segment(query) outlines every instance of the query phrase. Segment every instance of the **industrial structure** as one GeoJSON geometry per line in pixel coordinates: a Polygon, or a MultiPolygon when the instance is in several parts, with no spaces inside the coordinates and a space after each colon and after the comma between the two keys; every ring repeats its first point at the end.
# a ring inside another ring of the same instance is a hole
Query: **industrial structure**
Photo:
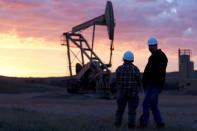
{"type": "Polygon", "coordinates": [[[67,48],[67,54],[69,71],[70,75],[73,79],[72,83],[68,88],[67,86],[67,91],[71,93],[76,93],[80,91],[99,90],[109,90],[110,88],[110,77],[111,73],[110,68],[112,65],[112,53],[114,49],[113,47],[114,33],[114,29],[115,25],[114,18],[112,3],[109,1],[107,1],[105,12],[104,14],[72,28],[72,30],[63,34],[64,39],[65,43],[61,44],[66,46],[67,48]],[[104,26],[106,26],[108,32],[108,36],[110,41],[109,56],[109,63],[104,63],[100,56],[94,51],[95,30],[97,25],[104,26]],[[87,39],[82,35],[82,31],[90,27],[93,27],[92,37],[91,44],[89,44],[87,39]],[[76,52],[71,50],[72,46],[79,50],[77,54],[76,52]],[[77,59],[77,62],[73,61],[77,59]],[[74,67],[75,69],[72,68],[74,67]]]}
{"type": "Polygon", "coordinates": [[[179,90],[184,91],[192,90],[196,90],[197,88],[197,79],[195,75],[194,64],[193,60],[192,62],[191,59],[192,54],[191,50],[187,49],[180,49],[178,50],[179,66],[179,90]]]}

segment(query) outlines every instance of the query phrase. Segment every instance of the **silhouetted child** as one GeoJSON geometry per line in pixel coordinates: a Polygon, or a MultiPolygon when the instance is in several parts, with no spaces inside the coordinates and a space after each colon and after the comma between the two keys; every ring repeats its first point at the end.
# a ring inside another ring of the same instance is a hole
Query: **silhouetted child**
{"type": "Polygon", "coordinates": [[[124,112],[125,108],[128,102],[128,128],[135,128],[136,110],[138,106],[139,102],[138,92],[140,85],[141,81],[140,76],[140,72],[138,68],[133,64],[134,58],[134,56],[132,52],[128,51],[124,53],[123,60],[124,61],[123,65],[119,66],[116,71],[116,77],[118,94],[117,101],[117,108],[115,121],[115,125],[117,128],[121,127],[122,119],[124,112]]]}

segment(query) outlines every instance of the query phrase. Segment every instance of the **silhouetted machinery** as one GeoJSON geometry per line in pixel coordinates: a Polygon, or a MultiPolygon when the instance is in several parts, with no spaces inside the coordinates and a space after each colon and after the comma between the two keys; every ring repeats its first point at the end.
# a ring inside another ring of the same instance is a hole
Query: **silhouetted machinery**
{"type": "Polygon", "coordinates": [[[97,17],[93,19],[79,25],[72,28],[72,31],[64,33],[63,34],[63,35],[65,39],[65,44],[64,44],[67,48],[67,52],[69,72],[71,77],[75,80],[68,88],[67,86],[67,91],[71,93],[76,93],[80,91],[101,90],[109,91],[111,89],[110,86],[110,78],[111,72],[109,68],[111,67],[112,63],[113,42],[114,38],[114,26],[115,28],[113,9],[112,4],[109,0],[106,5],[105,14],[97,17]],[[110,42],[110,52],[109,63],[107,64],[104,63],[95,52],[93,48],[94,46],[95,30],[95,26],[97,25],[106,26],[107,28],[109,38],[110,42]],[[91,46],[81,33],[81,31],[90,27],[93,26],[92,41],[91,46]],[[79,63],[75,63],[75,69],[76,73],[74,75],[72,66],[73,59],[72,61],[71,56],[72,55],[76,56],[79,63]],[[79,49],[80,56],[79,58],[75,52],[70,49],[74,46],[79,49]]]}

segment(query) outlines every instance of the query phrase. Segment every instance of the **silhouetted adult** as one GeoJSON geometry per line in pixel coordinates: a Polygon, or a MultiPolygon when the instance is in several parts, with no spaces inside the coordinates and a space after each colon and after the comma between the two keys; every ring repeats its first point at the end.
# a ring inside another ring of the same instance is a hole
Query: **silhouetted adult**
{"type": "Polygon", "coordinates": [[[165,77],[166,73],[166,69],[168,61],[167,57],[166,56],[161,50],[162,49],[158,49],[158,42],[156,38],[153,37],[148,40],[149,51],[151,52],[151,56],[150,56],[147,64],[144,71],[142,79],[143,88],[145,93],[145,96],[143,104],[143,113],[140,118],[140,126],[141,128],[145,128],[148,126],[149,116],[149,111],[151,110],[155,121],[158,128],[163,128],[166,126],[165,125],[162,119],[159,108],[158,109],[159,95],[164,87],[165,77]]]}
{"type": "Polygon", "coordinates": [[[118,129],[120,127],[122,122],[122,118],[125,108],[128,102],[128,128],[135,128],[136,110],[138,106],[139,102],[138,92],[141,81],[140,76],[140,72],[138,68],[133,64],[134,58],[134,56],[132,52],[128,51],[124,53],[123,60],[124,61],[123,65],[119,66],[116,71],[116,80],[118,93],[117,102],[117,108],[115,121],[115,125],[118,129]]]}

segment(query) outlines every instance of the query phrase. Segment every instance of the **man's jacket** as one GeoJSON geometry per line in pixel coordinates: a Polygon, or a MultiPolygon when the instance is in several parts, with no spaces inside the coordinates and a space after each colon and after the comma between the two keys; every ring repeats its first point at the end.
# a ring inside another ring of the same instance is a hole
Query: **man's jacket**
{"type": "Polygon", "coordinates": [[[161,87],[162,89],[165,82],[166,69],[168,61],[168,60],[165,54],[159,49],[157,51],[152,54],[149,58],[148,62],[145,68],[142,80],[143,86],[145,89],[146,87],[146,85],[157,85],[161,87]]]}

